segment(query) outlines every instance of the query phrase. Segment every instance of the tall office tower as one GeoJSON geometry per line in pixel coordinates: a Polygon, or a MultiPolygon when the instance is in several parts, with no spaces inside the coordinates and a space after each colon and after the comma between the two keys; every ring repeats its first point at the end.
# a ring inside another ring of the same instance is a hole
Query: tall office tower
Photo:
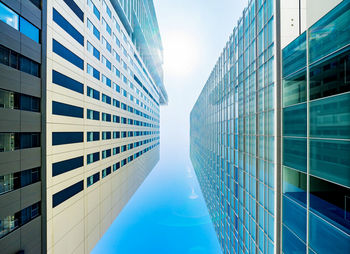
{"type": "Polygon", "coordinates": [[[167,95],[163,84],[162,47],[153,1],[109,0],[56,0],[50,1],[28,0],[0,0],[0,187],[0,253],[89,253],[151,170],[159,160],[159,106],[167,103],[167,95]]]}
{"type": "Polygon", "coordinates": [[[222,248],[224,253],[346,253],[349,248],[349,177],[349,138],[347,133],[350,128],[348,119],[349,107],[347,76],[349,72],[347,48],[350,42],[346,27],[350,25],[349,0],[293,1],[256,0],[250,1],[214,68],[191,112],[191,159],[200,184],[222,248]]]}

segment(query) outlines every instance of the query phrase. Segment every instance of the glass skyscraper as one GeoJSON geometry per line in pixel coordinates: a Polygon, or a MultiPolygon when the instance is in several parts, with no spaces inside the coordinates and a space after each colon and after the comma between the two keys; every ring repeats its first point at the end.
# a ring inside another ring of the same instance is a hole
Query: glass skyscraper
{"type": "Polygon", "coordinates": [[[223,51],[191,112],[190,149],[191,159],[207,204],[223,253],[345,253],[350,250],[349,223],[349,183],[350,179],[349,120],[349,46],[350,40],[348,30],[350,23],[349,9],[350,1],[333,1],[328,14],[323,17],[324,10],[317,13],[318,6],[305,3],[304,9],[300,0],[295,9],[297,14],[290,19],[290,14],[294,9],[278,1],[267,1],[259,0],[249,2],[223,51]],[[285,42],[290,29],[298,34],[290,44],[285,42]],[[302,14],[306,8],[306,19],[302,14]]]}
{"type": "Polygon", "coordinates": [[[131,0],[56,0],[49,1],[31,0],[0,0],[0,253],[89,253],[120,212],[137,189],[159,160],[160,106],[167,103],[167,95],[163,82],[163,50],[153,1],[131,0]]]}

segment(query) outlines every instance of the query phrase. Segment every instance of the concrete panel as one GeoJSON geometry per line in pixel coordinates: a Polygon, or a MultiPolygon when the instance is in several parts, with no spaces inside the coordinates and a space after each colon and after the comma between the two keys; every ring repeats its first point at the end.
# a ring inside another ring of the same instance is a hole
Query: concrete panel
{"type": "Polygon", "coordinates": [[[4,237],[0,239],[1,253],[9,253],[13,254],[20,250],[20,230],[16,230],[12,232],[4,237]]]}
{"type": "Polygon", "coordinates": [[[18,71],[20,75],[21,81],[21,90],[20,92],[25,94],[41,98],[41,79],[32,75],[22,72],[18,71]]]}
{"type": "Polygon", "coordinates": [[[4,175],[16,172],[19,172],[21,169],[20,160],[16,161],[11,161],[3,163],[0,163],[0,175],[4,175]]]}
{"type": "Polygon", "coordinates": [[[41,165],[41,148],[39,147],[37,148],[32,148],[20,150],[21,152],[21,168],[28,169],[38,167],[41,165]]]}
{"type": "Polygon", "coordinates": [[[24,187],[20,189],[21,197],[21,209],[23,209],[27,207],[40,201],[41,199],[41,182],[37,182],[37,183],[32,184],[24,187]]]}
{"type": "MultiPolygon", "coordinates": [[[[0,80],[1,80],[0,84],[0,88],[11,91],[18,92],[20,93],[21,92],[20,75],[20,71],[18,71],[18,70],[5,65],[0,64],[0,80]]],[[[1,39],[1,34],[0,37],[1,39]]],[[[1,25],[1,21],[0,23],[1,25]]]]}
{"type": "Polygon", "coordinates": [[[21,132],[41,132],[41,114],[36,112],[24,111],[20,111],[21,119],[20,128],[21,132]]]}
{"type": "Polygon", "coordinates": [[[41,29],[41,10],[28,0],[21,0],[21,15],[38,28],[41,29]]]}
{"type": "Polygon", "coordinates": [[[310,27],[322,17],[335,7],[340,3],[343,1],[341,0],[308,0],[307,2],[306,0],[307,14],[307,25],[308,29],[310,27]]]}
{"type": "Polygon", "coordinates": [[[19,110],[9,109],[0,108],[0,132],[20,132],[20,112],[19,110]]]}
{"type": "Polygon", "coordinates": [[[25,250],[25,254],[34,254],[41,253],[41,216],[39,216],[31,221],[20,228],[21,234],[21,249],[25,250]]]}
{"type": "Polygon", "coordinates": [[[25,35],[23,34],[21,34],[21,49],[20,53],[28,58],[33,60],[38,63],[41,63],[41,45],[38,43],[37,43],[25,35]]]}
{"type": "Polygon", "coordinates": [[[12,9],[18,13],[20,13],[21,6],[20,1],[16,0],[2,0],[3,4],[4,3],[12,9]]]}
{"type": "MultiPolygon", "coordinates": [[[[15,163],[20,163],[20,151],[18,150],[15,151],[3,152],[0,153],[0,172],[3,173],[8,170],[7,168],[15,163]]],[[[15,171],[9,171],[12,172],[17,172],[15,171]]]]}
{"type": "Polygon", "coordinates": [[[17,52],[20,52],[20,43],[21,33],[15,29],[8,25],[3,22],[0,22],[0,44],[17,52]]]}
{"type": "Polygon", "coordinates": [[[13,191],[0,195],[0,208],[1,206],[0,213],[0,218],[3,218],[7,216],[12,215],[21,210],[20,203],[21,198],[21,194],[20,190],[16,190],[14,191],[13,191]]]}

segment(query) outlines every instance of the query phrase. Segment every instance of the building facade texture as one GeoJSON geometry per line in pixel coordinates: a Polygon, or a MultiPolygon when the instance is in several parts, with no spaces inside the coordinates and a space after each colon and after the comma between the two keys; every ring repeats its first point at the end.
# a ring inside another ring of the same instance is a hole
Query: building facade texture
{"type": "Polygon", "coordinates": [[[162,47],[153,1],[89,0],[40,1],[32,0],[0,0],[0,183],[0,253],[89,253],[151,170],[159,160],[159,106],[167,103],[167,95],[163,84],[162,47]]]}
{"type": "Polygon", "coordinates": [[[292,2],[260,0],[250,1],[218,60],[191,112],[190,144],[190,156],[222,248],[224,253],[345,253],[350,249],[349,220],[349,138],[347,133],[350,129],[349,114],[349,87],[347,79],[349,74],[349,36],[347,32],[350,22],[350,1],[334,1],[328,11],[314,11],[318,4],[298,1],[294,7],[292,2]],[[290,26],[290,35],[286,30],[290,26]]]}

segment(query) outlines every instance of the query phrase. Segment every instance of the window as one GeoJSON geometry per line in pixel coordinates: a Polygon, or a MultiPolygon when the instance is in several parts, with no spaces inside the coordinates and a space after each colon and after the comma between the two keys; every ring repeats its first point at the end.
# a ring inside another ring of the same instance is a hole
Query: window
{"type": "Polygon", "coordinates": [[[111,87],[111,80],[104,75],[102,75],[102,83],[109,87],[111,87]]]}
{"type": "Polygon", "coordinates": [[[70,171],[81,167],[84,165],[84,160],[83,156],[80,156],[78,157],[58,162],[52,164],[52,175],[53,177],[70,171]]]}
{"type": "Polygon", "coordinates": [[[115,57],[115,59],[118,60],[116,61],[120,63],[121,62],[120,55],[114,50],[113,49],[113,54],[115,57]]]}
{"type": "Polygon", "coordinates": [[[89,64],[87,64],[87,73],[94,77],[96,79],[100,80],[100,72],[89,64]]]}
{"type": "Polygon", "coordinates": [[[294,136],[306,137],[307,135],[307,107],[306,103],[302,103],[304,104],[300,104],[288,107],[283,109],[283,135],[288,136],[294,136]]]}
{"type": "Polygon", "coordinates": [[[95,58],[99,60],[100,60],[100,53],[88,40],[87,43],[87,50],[91,53],[92,53],[95,58]]]}
{"type": "Polygon", "coordinates": [[[102,36],[102,43],[110,53],[112,53],[112,49],[110,43],[108,43],[106,39],[102,36]]]}
{"type": "Polygon", "coordinates": [[[98,132],[87,132],[87,142],[96,141],[100,140],[100,133],[98,132]]]}
{"type": "Polygon", "coordinates": [[[111,28],[105,20],[103,17],[102,22],[102,24],[105,28],[108,34],[111,35],[111,28]]]}
{"type": "Polygon", "coordinates": [[[80,33],[61,15],[54,7],[53,10],[53,20],[64,30],[74,39],[83,46],[84,46],[84,38],[81,33],[80,33]]]}
{"type": "Polygon", "coordinates": [[[109,167],[103,170],[102,171],[102,178],[103,178],[109,175],[110,173],[111,175],[111,167],[109,167]]]}
{"type": "Polygon", "coordinates": [[[83,182],[84,182],[83,180],[79,182],[70,186],[63,190],[56,193],[52,196],[52,207],[54,208],[67,200],[74,196],[80,192],[84,189],[83,182]]]}
{"type": "Polygon", "coordinates": [[[100,100],[100,92],[90,87],[87,87],[87,96],[93,98],[97,100],[100,100]]]}
{"type": "Polygon", "coordinates": [[[113,139],[119,139],[120,137],[120,132],[118,131],[114,131],[113,134],[113,139]]]}
{"type": "Polygon", "coordinates": [[[76,92],[83,94],[84,92],[84,85],[81,83],[65,75],[54,70],[52,70],[52,83],[56,84],[76,92]]]}
{"type": "Polygon", "coordinates": [[[84,21],[84,14],[83,12],[77,5],[74,1],[75,0],[64,0],[64,1],[68,6],[83,23],[84,21]]]}
{"type": "Polygon", "coordinates": [[[307,143],[305,138],[284,138],[283,141],[283,165],[287,166],[291,168],[306,172],[307,164],[306,152],[307,148],[307,143]]]}
{"type": "Polygon", "coordinates": [[[87,0],[87,3],[89,7],[93,12],[95,16],[96,16],[99,21],[100,19],[100,13],[96,6],[95,5],[92,1],[93,0],[87,0]]]}
{"type": "Polygon", "coordinates": [[[102,159],[103,159],[107,158],[111,156],[111,149],[107,149],[107,150],[102,151],[102,159]]]}
{"type": "Polygon", "coordinates": [[[100,33],[99,31],[88,18],[87,20],[87,25],[88,29],[92,32],[97,39],[100,40],[100,33]]]}
{"type": "Polygon", "coordinates": [[[120,108],[120,102],[118,100],[114,99],[113,100],[113,106],[118,107],[116,108],[120,108]]]}
{"type": "Polygon", "coordinates": [[[95,152],[95,153],[88,154],[87,157],[87,163],[88,165],[95,162],[100,160],[100,154],[99,152],[95,152]]]}
{"type": "Polygon", "coordinates": [[[79,143],[83,142],[83,132],[53,132],[52,135],[52,144],[53,146],[58,145],[71,144],[75,143],[79,143]]]}
{"type": "Polygon", "coordinates": [[[110,18],[112,17],[111,14],[111,10],[110,9],[104,0],[103,0],[102,4],[104,9],[105,9],[105,10],[107,14],[110,18]]]}
{"type": "Polygon", "coordinates": [[[100,173],[98,172],[93,175],[87,178],[87,187],[89,187],[100,180],[100,173]]]}
{"type": "Polygon", "coordinates": [[[117,31],[120,32],[120,26],[117,20],[115,19],[117,18],[113,18],[113,22],[117,31]]]}
{"type": "Polygon", "coordinates": [[[104,94],[102,94],[102,101],[108,104],[111,104],[111,97],[104,94]]]}
{"type": "Polygon", "coordinates": [[[121,74],[119,70],[118,71],[118,67],[117,69],[114,65],[113,67],[113,71],[118,78],[122,77],[121,76],[121,74]]]}
{"type": "Polygon", "coordinates": [[[8,91],[0,89],[0,108],[15,109],[16,109],[35,112],[40,112],[40,98],[35,97],[18,93],[8,91]]]}
{"type": "Polygon", "coordinates": [[[16,52],[9,49],[0,45],[0,63],[11,67],[34,76],[39,77],[40,75],[40,65],[37,63],[33,61],[28,58],[21,55],[16,52]]]}
{"type": "Polygon", "coordinates": [[[54,52],[63,58],[79,68],[83,70],[84,70],[84,61],[79,57],[61,44],[54,39],[53,40],[53,52],[54,52]]]}
{"type": "Polygon", "coordinates": [[[109,60],[108,61],[106,57],[102,56],[102,63],[110,70],[112,70],[112,67],[110,66],[112,66],[110,61],[109,60]]]}
{"type": "Polygon", "coordinates": [[[102,121],[111,122],[111,114],[103,113],[102,114],[102,121]]]}
{"type": "Polygon", "coordinates": [[[19,31],[34,41],[38,43],[39,43],[39,39],[40,33],[39,29],[33,25],[25,19],[21,17],[20,18],[20,27],[19,31]]]}
{"type": "Polygon", "coordinates": [[[87,119],[94,120],[100,120],[100,113],[98,111],[90,110],[92,109],[87,109],[87,119]]]}
{"type": "Polygon", "coordinates": [[[120,123],[120,117],[115,115],[113,115],[113,122],[116,123],[120,123]]]}
{"type": "Polygon", "coordinates": [[[0,14],[1,12],[0,20],[10,26],[17,30],[19,29],[19,15],[6,6],[2,3],[0,3],[0,14]]]}
{"type": "Polygon", "coordinates": [[[52,114],[57,115],[66,116],[70,117],[83,118],[83,108],[62,103],[54,101],[52,101],[52,114]]]}
{"type": "Polygon", "coordinates": [[[111,138],[111,132],[107,132],[105,131],[103,132],[102,133],[102,140],[110,140],[111,138]]]}
{"type": "Polygon", "coordinates": [[[120,162],[113,164],[113,172],[119,169],[120,167],[120,162]]]}
{"type": "Polygon", "coordinates": [[[285,77],[293,73],[306,67],[307,58],[306,55],[306,32],[305,32],[287,46],[283,49],[282,53],[283,63],[283,77],[285,77]]]}
{"type": "Polygon", "coordinates": [[[120,49],[121,45],[120,41],[114,33],[113,37],[116,44],[120,49]]]}
{"type": "Polygon", "coordinates": [[[120,147],[117,147],[113,148],[113,155],[119,154],[120,152],[120,147]]]}
{"type": "Polygon", "coordinates": [[[0,176],[0,195],[26,186],[37,182],[40,181],[40,166],[39,168],[35,168],[26,170],[19,172],[12,173],[0,176]]]}

